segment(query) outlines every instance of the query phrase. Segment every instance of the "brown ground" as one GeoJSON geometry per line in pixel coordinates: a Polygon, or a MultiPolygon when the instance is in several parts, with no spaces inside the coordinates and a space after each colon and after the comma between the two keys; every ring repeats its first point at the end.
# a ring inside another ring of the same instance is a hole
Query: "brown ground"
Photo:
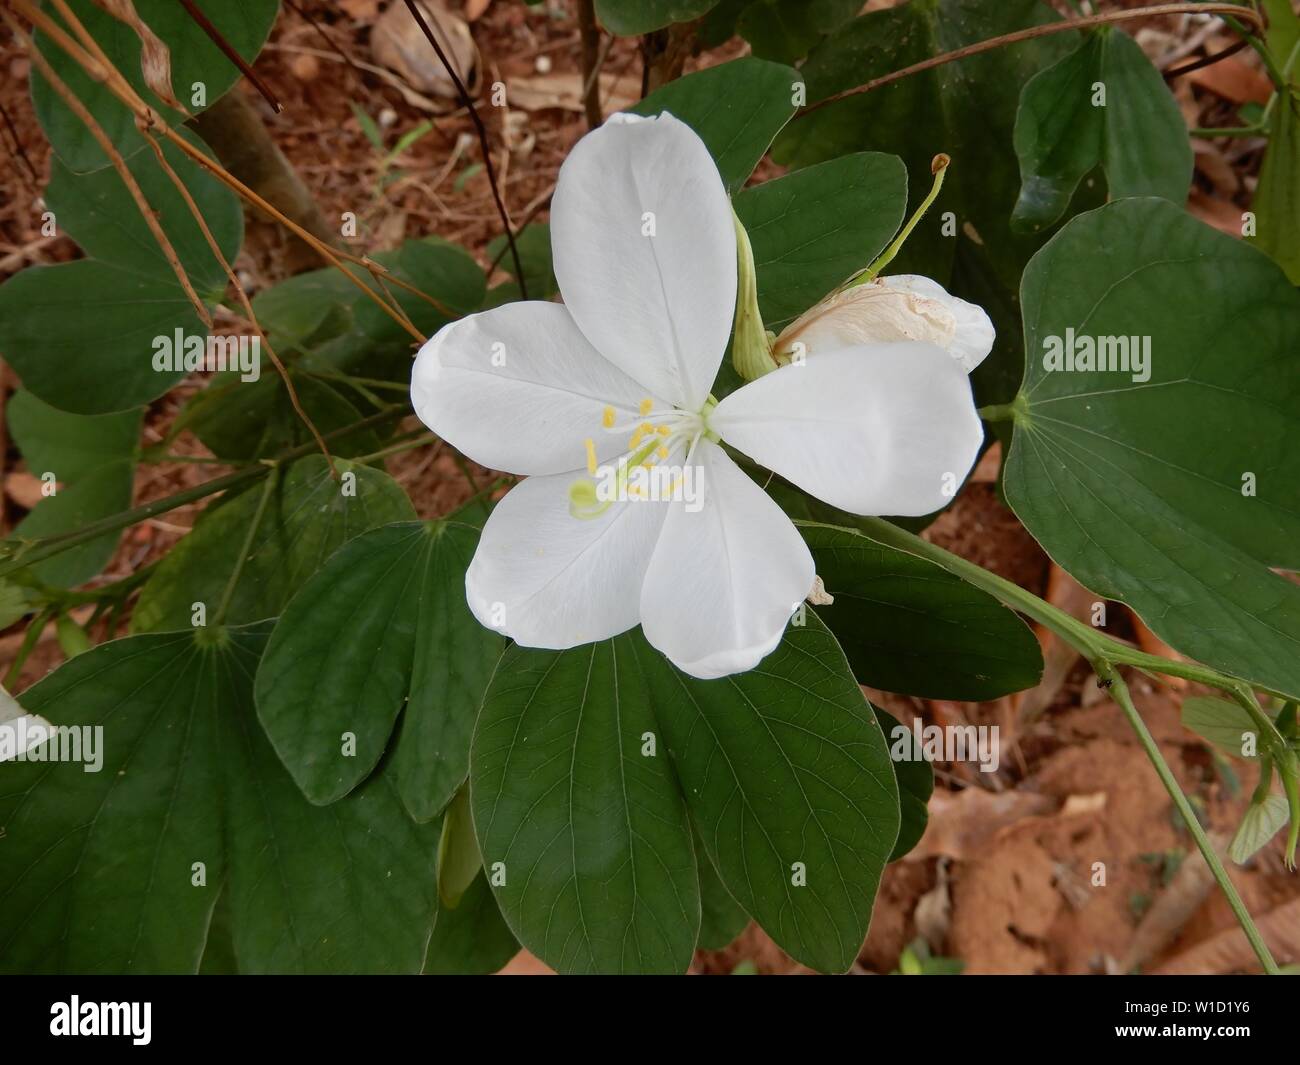
{"type": "MultiPolygon", "coordinates": [[[[869,936],[856,972],[888,973],[907,944],[924,937],[934,953],[962,959],[967,972],[1107,972],[1159,968],[1198,972],[1249,970],[1253,962],[1229,912],[1120,712],[1065,650],[1047,641],[1048,679],[1035,691],[989,704],[958,704],[877,696],[894,713],[937,723],[1000,724],[1005,755],[995,777],[941,763],[928,834],[911,856],[887,869],[869,936]],[[1095,862],[1105,865],[1105,886],[1093,886],[1095,862]]],[[[465,112],[413,105],[393,83],[343,62],[334,46],[360,64],[375,62],[368,40],[381,0],[296,0],[333,43],[287,6],[256,69],[285,107],[275,116],[245,84],[277,142],[303,176],[327,219],[352,209],[363,219],[358,248],[373,252],[428,233],[461,243],[488,264],[487,244],[501,229],[465,112]],[[378,157],[349,106],[354,103],[387,126],[391,141],[426,118],[436,127],[398,161],[402,176],[375,198],[378,157]]],[[[580,69],[578,29],[562,0],[533,8],[503,0],[450,1],[471,18],[485,84],[504,79],[516,106],[485,109],[508,208],[514,220],[545,216],[545,204],[561,159],[587,126],[572,100],[580,69]]],[[[39,191],[45,184],[49,155],[25,94],[29,63],[8,37],[0,37],[0,103],[14,129],[0,131],[10,173],[0,193],[0,280],[29,263],[62,261],[78,254],[68,239],[39,237],[39,191]]],[[[927,535],[936,542],[1085,617],[1092,598],[1059,573],[996,497],[987,466],[927,535]]],[[[1132,678],[1140,708],[1174,770],[1220,837],[1230,834],[1255,778],[1240,766],[1241,790],[1234,795],[1202,744],[1178,723],[1179,692],[1132,678]]],[[[1196,141],[1198,170],[1189,209],[1234,234],[1254,189],[1258,142],[1196,141]]],[[[1235,881],[1283,962],[1300,962],[1300,883],[1283,869],[1277,838],[1235,881]]],[[[1248,52],[1176,80],[1175,91],[1191,126],[1227,125],[1239,104],[1266,99],[1267,84],[1248,52]]],[[[425,517],[447,512],[469,493],[452,458],[425,448],[388,462],[425,517]]],[[[1232,38],[1173,17],[1136,26],[1139,39],[1162,66],[1221,50],[1232,38]]],[[[197,508],[181,508],[126,535],[105,579],[121,578],[162,553],[191,525],[197,508]]],[[[285,276],[290,259],[283,236],[269,226],[254,226],[237,266],[252,292],[285,276]]],[[[799,969],[752,926],[729,950],[698,955],[697,971],[725,974],[744,961],[769,974],[799,969]]],[[[608,101],[639,97],[642,64],[635,41],[617,41],[605,59],[602,89],[608,101]]],[[[145,466],[138,474],[136,501],[158,498],[221,472],[208,465],[145,466]]],[[[9,454],[0,419],[6,493],[0,500],[0,529],[7,530],[22,516],[23,473],[19,457],[9,454]]],[[[24,688],[62,660],[52,633],[36,649],[16,687],[24,688]]],[[[156,402],[146,424],[153,443],[196,382],[156,402]]],[[[1149,642],[1142,627],[1112,604],[1112,633],[1149,642]]],[[[734,43],[688,62],[688,71],[744,52],[734,43]]],[[[19,629],[0,635],[0,667],[11,658],[22,635],[19,629]]],[[[536,961],[522,954],[510,971],[538,971],[536,961]]],[[[183,440],[179,451],[202,454],[197,442],[183,440]]]]}

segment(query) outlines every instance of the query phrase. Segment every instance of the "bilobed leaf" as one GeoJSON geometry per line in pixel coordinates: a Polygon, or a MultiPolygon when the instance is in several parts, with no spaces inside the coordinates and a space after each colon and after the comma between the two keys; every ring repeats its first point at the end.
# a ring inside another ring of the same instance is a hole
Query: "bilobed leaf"
{"type": "Polygon", "coordinates": [[[21,696],[24,708],[60,725],[103,726],[97,747],[104,760],[94,773],[72,760],[0,763],[0,944],[0,969],[9,972],[194,973],[200,966],[219,894],[228,895],[217,932],[225,946],[206,957],[207,966],[253,972],[417,972],[433,924],[436,826],[418,826],[405,817],[392,784],[383,776],[342,802],[321,810],[303,799],[260,731],[252,704],[252,678],[270,626],[134,636],[104,644],[73,659],[21,696]]]}
{"type": "Polygon", "coordinates": [[[1037,639],[1016,614],[985,593],[922,558],[880,544],[857,531],[801,522],[799,528],[815,558],[818,573],[835,603],[817,608],[820,618],[835,633],[859,681],[876,688],[923,697],[973,701],[989,700],[1034,686],[1040,678],[1043,660],[1037,639]]]}
{"type": "Polygon", "coordinates": [[[791,626],[779,647],[750,672],[704,682],[682,674],[641,640],[636,649],[649,683],[659,728],[706,851],[730,894],[790,956],[820,971],[843,972],[853,965],[866,934],[879,878],[899,835],[899,795],[884,736],[832,635],[810,611],[803,627],[791,626]]]}
{"type": "Polygon", "coordinates": [[[417,825],[406,816],[394,782],[382,773],[342,801],[323,809],[308,804],[281,764],[258,723],[249,689],[256,663],[248,663],[242,712],[226,727],[221,757],[226,789],[226,830],[230,845],[230,889],[235,951],[242,972],[365,973],[418,972],[422,965],[436,906],[436,825],[417,825]]]}
{"type": "Polygon", "coordinates": [[[259,716],[277,752],[309,800],[329,804],[349,792],[370,774],[388,746],[399,712],[406,708],[397,749],[389,769],[412,816],[424,822],[440,813],[467,776],[472,726],[505,640],[473,619],[465,600],[464,575],[479,538],[475,529],[448,522],[403,522],[363,533],[340,548],[286,605],[258,671],[256,692],[259,716]],[[355,749],[344,753],[344,734],[355,736],[355,749]],[[339,647],[363,648],[364,653],[339,654],[339,647]]]}
{"type": "Polygon", "coordinates": [[[907,198],[907,175],[900,158],[877,153],[858,153],[823,163],[742,191],[734,198],[734,207],[751,241],[757,274],[760,307],[766,327],[777,331],[850,277],[870,264],[902,224],[907,198]]]}
{"type": "Polygon", "coordinates": [[[1194,162],[1183,116],[1159,73],[1132,37],[1110,26],[1091,31],[1077,50],[1034,77],[1023,88],[1016,119],[1015,146],[1020,162],[1022,185],[1011,223],[1019,231],[1034,232],[1057,223],[1069,204],[1080,181],[1100,164],[1104,170],[1111,197],[1160,196],[1182,205],[1186,198],[1194,162]]]}
{"type": "Polygon", "coordinates": [[[621,36],[636,36],[660,29],[673,23],[688,21],[705,15],[719,0],[596,0],[595,11],[600,21],[611,33],[621,36]]]}
{"type": "MultiPolygon", "coordinates": [[[[58,487],[55,495],[42,499],[13,532],[16,537],[39,538],[76,530],[130,507],[142,412],[135,410],[103,416],[78,416],[51,407],[24,390],[12,396],[6,412],[10,432],[34,477],[52,474],[58,487]]],[[[112,556],[121,533],[115,532],[71,549],[33,566],[31,571],[42,580],[55,585],[76,586],[99,573],[112,556]]]]}
{"type": "Polygon", "coordinates": [[[636,657],[637,634],[559,652],[512,647],[502,659],[487,693],[473,741],[470,778],[474,818],[484,865],[507,924],[525,947],[560,972],[684,972],[691,960],[700,922],[699,883],[688,818],[636,657]]]}
{"type": "MultiPolygon", "coordinates": [[[[194,115],[214,103],[240,78],[240,70],[223,54],[194,19],[174,0],[134,0],[136,11],[169,49],[174,96],[194,115]],[[201,87],[205,101],[197,104],[194,92],[201,87]]],[[[54,70],[91,112],[118,150],[127,156],[144,148],[145,142],[136,129],[134,115],[99,82],[83,71],[60,47],[40,32],[35,42],[54,70]]],[[[171,109],[146,86],[141,71],[141,45],[138,33],[90,0],[68,0],[73,13],[97,41],[117,70],[128,80],[139,95],[174,126],[184,117],[171,109]]],[[[86,127],[52,89],[37,70],[32,72],[32,98],[38,118],[57,155],[74,171],[83,172],[109,166],[109,161],[86,127]]],[[[251,62],[265,41],[279,9],[278,0],[197,0],[209,20],[242,57],[251,62]]],[[[61,23],[58,13],[50,9],[51,17],[61,23]]]]}
{"type": "MultiPolygon", "coordinates": [[[[414,511],[403,489],[380,471],[335,459],[341,481],[335,482],[323,457],[314,455],[291,464],[273,487],[232,595],[226,621],[235,624],[277,616],[292,596],[340,545],[363,532],[389,522],[413,519],[414,511]],[[355,476],[354,495],[348,477],[355,476]]],[[[190,533],[164,558],[142,593],[132,618],[133,631],[144,632],[190,627],[194,603],[205,603],[209,616],[217,608],[256,515],[264,488],[260,482],[234,499],[206,510],[190,533]]]]}
{"type": "Polygon", "coordinates": [[[1275,264],[1260,252],[1204,225],[1165,200],[1137,199],[1116,202],[1071,221],[1028,266],[1023,283],[1027,368],[1004,477],[1007,496],[1018,516],[1054,559],[1083,585],[1103,597],[1127,602],[1163,640],[1190,657],[1262,686],[1300,694],[1300,588],[1269,570],[1300,565],[1300,452],[1294,446],[1300,419],[1293,339],[1300,334],[1300,296],[1275,264]],[[1063,349],[1087,355],[1086,339],[1116,370],[1068,369],[1063,349]],[[1054,352],[1065,369],[1052,369],[1054,352]]]}
{"type": "Polygon", "coordinates": [[[799,81],[799,74],[788,66],[746,57],[684,76],[654,91],[629,111],[638,115],[654,116],[666,111],[692,127],[709,148],[729,193],[741,188],[778,133],[795,112],[794,87],[799,81]]]}

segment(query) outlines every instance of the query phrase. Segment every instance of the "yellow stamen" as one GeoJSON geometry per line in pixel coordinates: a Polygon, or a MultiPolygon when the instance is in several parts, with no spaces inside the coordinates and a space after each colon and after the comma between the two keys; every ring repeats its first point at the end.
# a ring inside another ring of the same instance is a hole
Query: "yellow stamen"
{"type": "Polygon", "coordinates": [[[585,439],[585,445],[587,461],[587,469],[589,474],[594,476],[597,470],[597,458],[593,440],[590,438],[585,439]]]}
{"type": "Polygon", "coordinates": [[[642,416],[649,413],[653,406],[653,402],[650,398],[646,398],[641,401],[639,411],[642,416]]]}
{"type": "Polygon", "coordinates": [[[669,456],[669,450],[664,446],[660,446],[657,451],[659,459],[666,460],[669,456]]]}
{"type": "Polygon", "coordinates": [[[606,406],[603,411],[602,422],[604,428],[610,428],[614,427],[616,414],[613,406],[606,406]]]}
{"type": "Polygon", "coordinates": [[[669,435],[671,430],[668,425],[660,425],[656,427],[656,432],[660,435],[669,435]]]}

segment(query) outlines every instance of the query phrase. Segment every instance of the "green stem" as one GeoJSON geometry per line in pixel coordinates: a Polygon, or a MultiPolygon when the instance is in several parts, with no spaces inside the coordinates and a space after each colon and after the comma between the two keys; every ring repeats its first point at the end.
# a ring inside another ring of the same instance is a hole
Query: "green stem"
{"type": "Polygon", "coordinates": [[[843,287],[847,288],[866,283],[874,279],[896,256],[912,232],[936,200],[942,188],[947,169],[951,161],[947,155],[941,154],[934,157],[931,165],[933,177],[932,186],[928,194],[892,242],[863,272],[852,279],[843,287]]]}
{"type": "Polygon", "coordinates": [[[401,440],[369,454],[354,458],[350,461],[360,464],[369,463],[385,457],[438,442],[439,438],[435,434],[422,430],[417,430],[414,434],[406,436],[401,440]]]}
{"type": "Polygon", "coordinates": [[[1098,631],[1024,589],[882,519],[862,519],[862,528],[876,541],[928,559],[1046,627],[1085,656],[1102,682],[1109,685],[1177,808],[1188,823],[1190,831],[1266,972],[1279,971],[1251,918],[1199,824],[1190,805],[1141,718],[1116,667],[1121,664],[1188,679],[1229,692],[1248,710],[1270,747],[1282,754],[1289,753],[1285,740],[1274,723],[1259,706],[1249,685],[1199,664],[1167,660],[1130,647],[1098,631]]]}
{"type": "Polygon", "coordinates": [[[270,473],[265,482],[251,523],[248,529],[230,576],[225,586],[216,611],[211,621],[212,627],[219,627],[224,621],[234,594],[265,512],[266,508],[278,482],[279,464],[271,465],[270,473]]]}
{"type": "Polygon", "coordinates": [[[1278,975],[1278,967],[1244,903],[1237,892],[1185,794],[1133,702],[1127,685],[1114,665],[1102,658],[1093,663],[1098,676],[1108,688],[1113,699],[1122,709],[1143,748],[1188,828],[1266,974],[1278,975]]]}
{"type": "Polygon", "coordinates": [[[1241,127],[1207,128],[1193,128],[1188,131],[1190,136],[1204,138],[1261,136],[1266,134],[1266,130],[1258,126],[1245,126],[1241,127]]]}
{"type": "Polygon", "coordinates": [[[45,626],[54,615],[55,611],[47,609],[39,613],[33,620],[26,631],[22,642],[14,660],[5,676],[4,685],[6,690],[12,689],[18,682],[22,669],[35,646],[45,626]]]}
{"type": "MultiPolygon", "coordinates": [[[[318,445],[313,441],[295,447],[264,463],[256,464],[152,502],[89,524],[77,530],[33,541],[11,541],[0,543],[0,552],[9,551],[9,557],[0,563],[0,578],[111,532],[117,531],[217,493],[255,481],[267,476],[272,466],[287,463],[318,451],[318,445]]],[[[408,410],[403,406],[396,406],[324,435],[327,441],[404,416],[408,410]]]]}

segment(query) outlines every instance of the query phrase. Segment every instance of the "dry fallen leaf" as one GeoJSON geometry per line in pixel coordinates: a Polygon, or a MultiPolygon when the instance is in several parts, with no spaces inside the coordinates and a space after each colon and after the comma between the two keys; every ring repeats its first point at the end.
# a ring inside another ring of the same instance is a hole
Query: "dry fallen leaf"
{"type": "Polygon", "coordinates": [[[1189,72],[1186,76],[1191,83],[1236,104],[1252,102],[1262,105],[1267,102],[1272,93],[1272,84],[1263,71],[1249,64],[1239,57],[1231,57],[1212,65],[1189,72]]]}
{"type": "Polygon", "coordinates": [[[41,500],[43,483],[39,478],[26,471],[15,471],[10,473],[5,477],[4,486],[5,494],[17,504],[27,510],[33,509],[41,500]]]}
{"type": "MultiPolygon", "coordinates": [[[[457,89],[430,42],[404,2],[397,0],[384,11],[371,31],[370,44],[375,60],[421,91],[451,100],[458,99],[457,89]]],[[[479,55],[467,24],[463,19],[447,10],[436,0],[416,0],[426,22],[472,97],[477,95],[479,87],[479,55]]]]}
{"type": "MultiPolygon", "coordinates": [[[[507,87],[509,103],[513,106],[530,112],[552,108],[581,113],[584,109],[582,98],[582,77],[576,71],[510,79],[507,87]]],[[[637,102],[639,95],[632,80],[603,72],[600,76],[600,100],[603,111],[607,114],[627,109],[637,102]]]]}
{"type": "Polygon", "coordinates": [[[131,0],[93,0],[99,7],[131,28],[141,40],[141,72],[147,86],[169,106],[184,113],[189,113],[174,95],[171,83],[170,56],[168,47],[137,14],[131,0]]]}

